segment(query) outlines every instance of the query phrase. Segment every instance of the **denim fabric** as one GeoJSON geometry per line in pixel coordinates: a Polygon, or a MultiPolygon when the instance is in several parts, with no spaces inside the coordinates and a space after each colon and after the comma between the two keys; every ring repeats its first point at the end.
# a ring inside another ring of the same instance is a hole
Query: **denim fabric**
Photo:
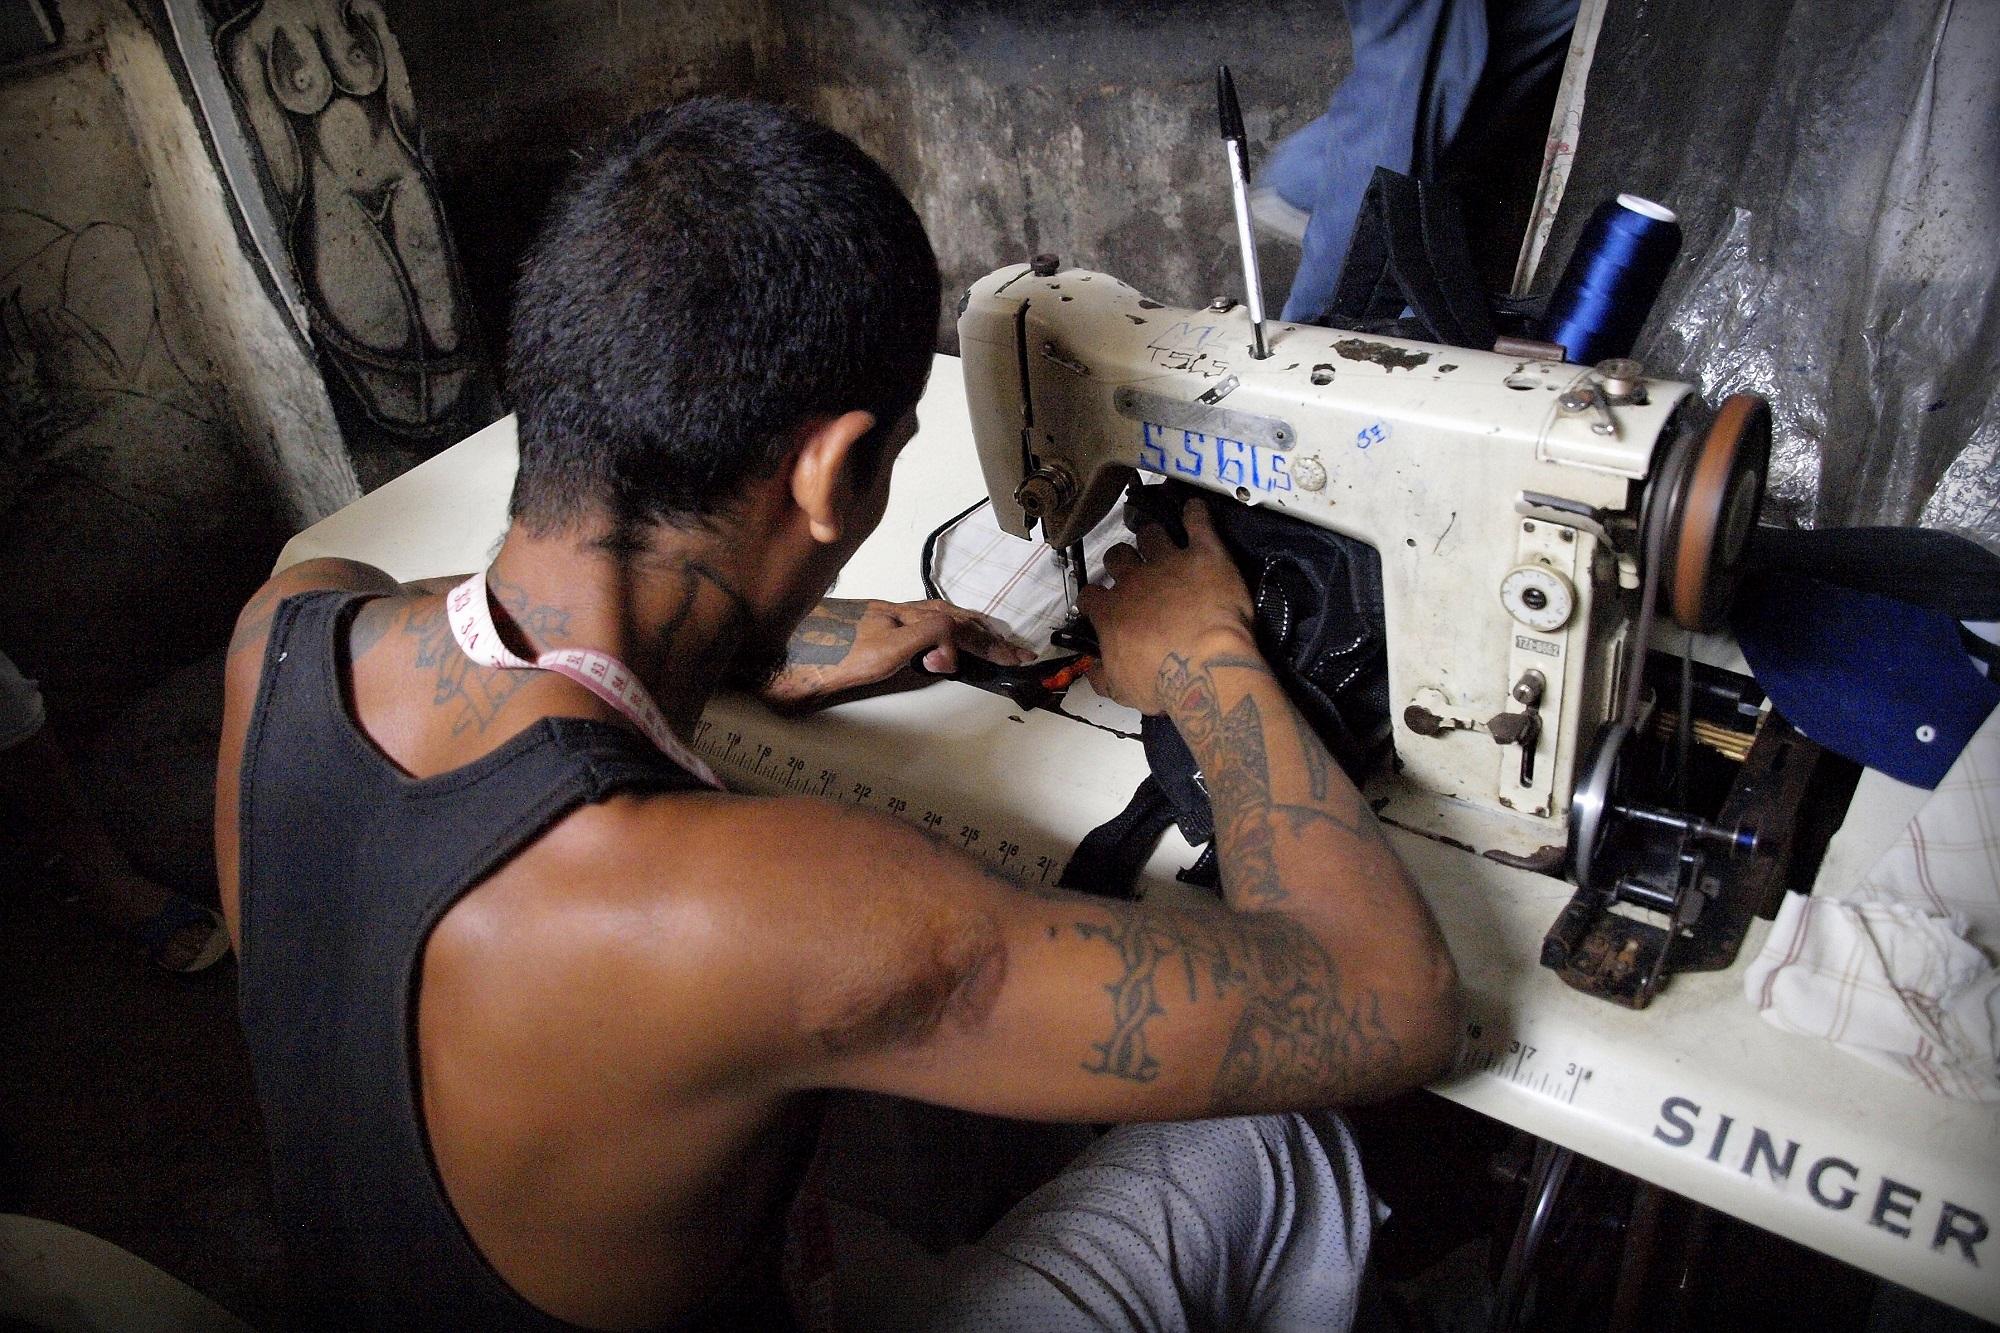
{"type": "Polygon", "coordinates": [[[1369,180],[1378,165],[1423,177],[1432,176],[1460,129],[1476,92],[1484,92],[1495,115],[1534,86],[1562,59],[1580,0],[1343,0],[1353,38],[1354,70],[1335,90],[1325,113],[1280,143],[1258,178],[1287,202],[1310,213],[1299,267],[1281,317],[1301,323],[1316,318],[1330,302],[1369,180]]]}

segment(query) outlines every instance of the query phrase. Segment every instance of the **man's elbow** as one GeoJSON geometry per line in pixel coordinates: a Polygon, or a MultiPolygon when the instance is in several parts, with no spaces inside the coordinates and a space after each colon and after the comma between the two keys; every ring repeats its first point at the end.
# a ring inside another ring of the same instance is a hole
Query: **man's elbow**
{"type": "Polygon", "coordinates": [[[1426,1084],[1444,1075],[1455,1061],[1463,1028],[1464,1000],[1456,968],[1448,951],[1440,944],[1411,989],[1406,1009],[1407,1023],[1404,1051],[1407,1078],[1412,1086],[1426,1084]]]}

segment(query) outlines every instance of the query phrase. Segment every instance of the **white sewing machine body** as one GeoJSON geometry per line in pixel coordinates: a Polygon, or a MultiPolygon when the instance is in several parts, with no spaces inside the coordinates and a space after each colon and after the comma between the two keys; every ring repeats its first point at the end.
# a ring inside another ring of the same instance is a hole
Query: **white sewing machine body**
{"type": "Polygon", "coordinates": [[[1566,836],[1578,757],[1613,711],[1638,602],[1640,508],[1647,479],[1677,432],[1689,385],[1653,381],[1579,405],[1571,391],[1597,381],[1591,368],[1303,326],[1270,325],[1270,357],[1254,360],[1246,311],[1166,309],[1111,276],[1076,269],[1044,274],[1019,265],[987,276],[970,289],[958,323],[972,425],[987,489],[1003,529],[1067,547],[1102,519],[1136,469],[1173,477],[1249,504],[1268,505],[1371,544],[1382,562],[1395,768],[1369,784],[1395,822],[1480,850],[1530,858],[1551,872],[1566,836]],[[1520,743],[1497,744],[1485,725],[1539,689],[1539,728],[1520,743]],[[1429,733],[1411,729],[1411,707],[1429,712],[1429,733]]]}

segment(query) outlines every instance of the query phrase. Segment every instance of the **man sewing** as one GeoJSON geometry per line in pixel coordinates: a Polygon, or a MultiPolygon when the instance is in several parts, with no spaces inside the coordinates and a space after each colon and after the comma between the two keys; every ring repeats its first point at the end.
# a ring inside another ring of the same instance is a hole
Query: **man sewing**
{"type": "Polygon", "coordinates": [[[718,789],[682,742],[716,689],[760,685],[775,702],[805,704],[889,679],[918,651],[947,671],[962,650],[1014,657],[957,609],[819,603],[843,563],[879,521],[928,368],[940,285],[922,225],[884,172],[842,136],[774,108],[703,100],[638,119],[565,185],[523,270],[508,353],[522,455],[505,543],[482,576],[406,588],[352,561],[315,560],[277,575],[244,610],[229,663],[216,818],[224,906],[242,958],[242,1006],[287,1238],[310,1278],[304,1316],[363,1326],[522,1328],[772,1327],[788,1319],[773,1260],[820,1089],[861,1089],[1014,1118],[1120,1124],[961,1266],[936,1327],[1093,1327],[1108,1320],[1267,1328],[1347,1319],[1371,1219],[1353,1148],[1336,1118],[1281,1115],[1391,1094],[1437,1074],[1456,1040],[1456,974],[1428,911],[1358,795],[1281,692],[1252,640],[1250,598],[1200,507],[1189,507],[1185,550],[1151,527],[1105,561],[1111,585],[1083,595],[1103,645],[1099,690],[1178,725],[1214,797],[1225,902],[1167,905],[1020,888],[893,819],[816,800],[736,797],[718,789]],[[1128,1227],[1121,1241],[1092,1242],[1107,1217],[1128,1227]]]}

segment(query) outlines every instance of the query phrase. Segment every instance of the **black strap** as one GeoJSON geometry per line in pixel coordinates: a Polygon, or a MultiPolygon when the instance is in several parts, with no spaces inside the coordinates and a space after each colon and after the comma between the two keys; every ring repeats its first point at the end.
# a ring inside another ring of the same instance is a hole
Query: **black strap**
{"type": "Polygon", "coordinates": [[[1216,843],[1212,840],[1203,845],[1201,853],[1196,862],[1176,874],[1177,881],[1216,891],[1220,891],[1220,876],[1216,843]]]}
{"type": "Polygon", "coordinates": [[[1151,774],[1142,780],[1124,810],[1083,837],[1058,880],[1058,886],[1112,898],[1132,899],[1138,876],[1162,833],[1174,821],[1174,806],[1151,774]]]}
{"type": "Polygon", "coordinates": [[[2000,621],[2000,556],[1956,534],[1930,529],[1894,527],[1837,528],[1802,530],[1754,528],[1744,560],[1745,573],[1790,572],[1939,611],[1960,620],[2000,621]]]}
{"type": "Polygon", "coordinates": [[[1332,302],[1317,322],[1364,331],[1378,331],[1480,350],[1491,349],[1498,332],[1475,271],[1458,201],[1446,185],[1377,168],[1365,193],[1332,302]]]}

